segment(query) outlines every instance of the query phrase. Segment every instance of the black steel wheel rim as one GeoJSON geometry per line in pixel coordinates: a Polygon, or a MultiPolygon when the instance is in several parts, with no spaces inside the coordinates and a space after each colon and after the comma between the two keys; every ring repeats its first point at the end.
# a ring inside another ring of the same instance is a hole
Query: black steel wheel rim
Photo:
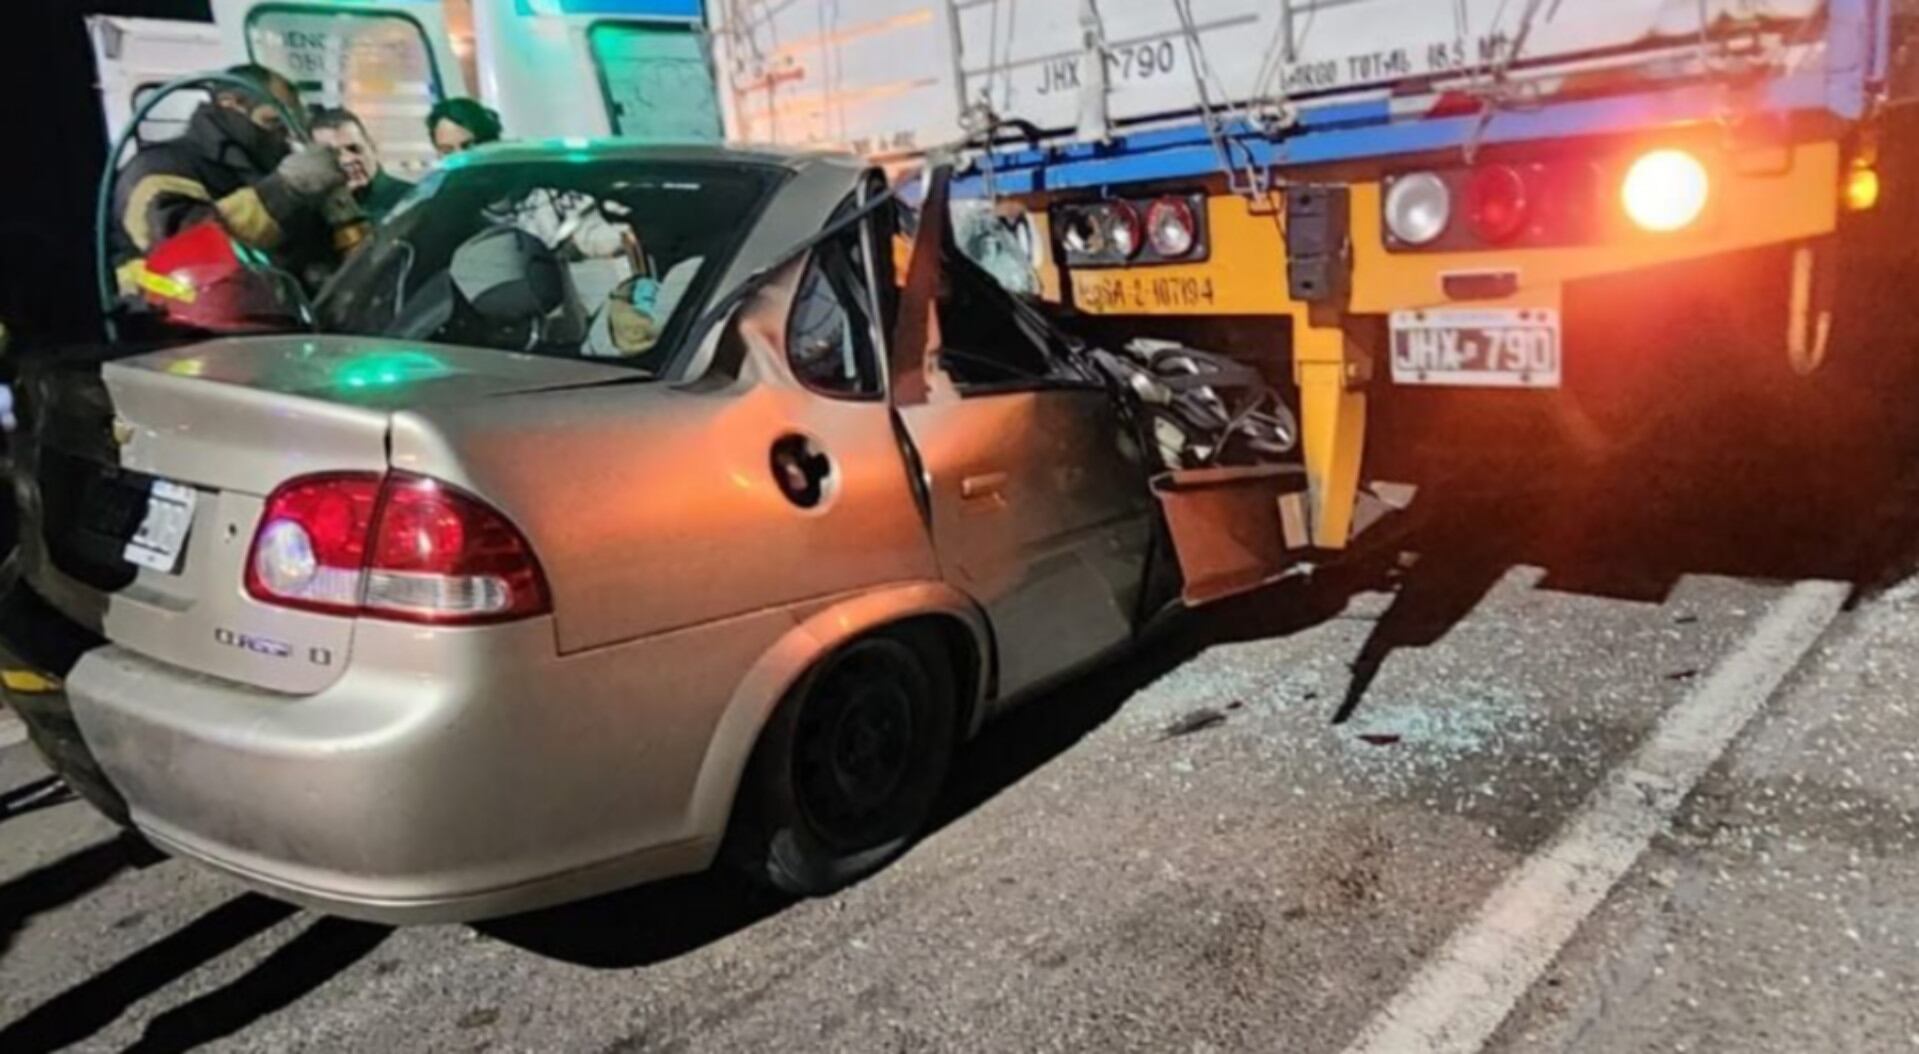
{"type": "Polygon", "coordinates": [[[924,727],[922,679],[906,658],[878,648],[850,652],[826,671],[807,698],[800,715],[794,777],[800,805],[808,821],[826,841],[844,850],[866,849],[898,836],[911,815],[909,801],[913,763],[924,727]]]}

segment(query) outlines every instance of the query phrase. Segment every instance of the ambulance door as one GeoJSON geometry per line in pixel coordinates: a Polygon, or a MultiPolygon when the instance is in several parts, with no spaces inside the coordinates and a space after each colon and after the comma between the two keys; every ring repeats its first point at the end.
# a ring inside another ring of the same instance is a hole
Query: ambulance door
{"type": "MultiPolygon", "coordinates": [[[[188,75],[220,69],[239,60],[227,58],[215,26],[205,23],[97,15],[86,18],[96,61],[102,104],[110,142],[124,131],[135,109],[164,84],[188,75]]],[[[183,132],[193,111],[206,96],[200,93],[179,93],[165,100],[146,118],[138,132],[138,142],[143,145],[174,138],[183,132]]]]}
{"type": "Polygon", "coordinates": [[[369,0],[362,2],[318,2],[310,0],[213,0],[214,15],[225,47],[241,58],[279,70],[297,82],[308,105],[347,108],[359,117],[378,146],[386,167],[402,179],[417,179],[435,160],[425,119],[433,106],[444,98],[469,94],[454,31],[460,18],[449,19],[449,8],[462,15],[465,6],[436,0],[369,0]]]}
{"type": "Polygon", "coordinates": [[[518,138],[586,138],[612,135],[655,141],[717,141],[723,136],[701,0],[472,0],[479,79],[488,102],[501,112],[508,136],[518,138]]]}

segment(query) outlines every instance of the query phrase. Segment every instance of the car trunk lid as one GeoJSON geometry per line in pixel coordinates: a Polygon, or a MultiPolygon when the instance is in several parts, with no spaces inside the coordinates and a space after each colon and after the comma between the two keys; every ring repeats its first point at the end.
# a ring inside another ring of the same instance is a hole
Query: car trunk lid
{"type": "Polygon", "coordinates": [[[339,676],[349,658],[356,619],[265,605],[245,594],[242,573],[267,495],[289,479],[319,472],[386,472],[391,415],[419,406],[633,376],[619,367],[499,353],[346,338],[278,337],[214,342],[90,366],[41,370],[27,381],[33,432],[21,451],[30,523],[22,538],[26,572],[39,591],[62,612],[125,648],[188,670],[292,694],[317,693],[339,676]]]}

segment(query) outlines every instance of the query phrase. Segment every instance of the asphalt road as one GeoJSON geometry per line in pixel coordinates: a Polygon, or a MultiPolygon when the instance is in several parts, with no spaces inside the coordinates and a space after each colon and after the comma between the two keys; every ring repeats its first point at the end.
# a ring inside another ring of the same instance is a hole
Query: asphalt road
{"type": "Polygon", "coordinates": [[[1743,446],[1697,457],[1640,457],[1460,481],[1380,557],[1296,581],[1171,628],[1130,657],[1062,688],[995,726],[964,755],[938,830],[885,874],[829,900],[784,904],[708,876],[491,925],[390,930],[295,912],[182,862],[145,860],[54,784],[0,716],[0,1051],[84,1050],[733,1051],[1874,1051],[1919,1050],[1919,589],[1919,495],[1900,456],[1830,449],[1782,473],[1790,451],[1743,446]]]}

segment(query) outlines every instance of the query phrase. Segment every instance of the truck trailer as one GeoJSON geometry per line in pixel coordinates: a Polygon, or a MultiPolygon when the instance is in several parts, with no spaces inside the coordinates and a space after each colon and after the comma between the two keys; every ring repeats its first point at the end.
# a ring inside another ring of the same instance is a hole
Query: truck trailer
{"type": "Polygon", "coordinates": [[[1031,221],[1035,285],[1070,310],[1122,333],[1149,332],[1218,347],[1290,381],[1301,422],[1301,461],[1310,482],[1305,550],[1342,550],[1387,505],[1368,485],[1367,455],[1449,436],[1406,415],[1369,437],[1369,410],[1384,401],[1426,411],[1471,406],[1474,421],[1541,416],[1602,454],[1651,413],[1685,413],[1698,391],[1752,376],[1811,397],[1834,358],[1897,354],[1868,340],[1841,341],[1846,293],[1874,286],[1865,269],[1902,257],[1911,164],[1900,128],[1911,96],[1907,5],[1878,0],[1085,0],[1039,4],[989,0],[876,0],[858,5],[725,0],[710,11],[730,128],[738,137],[800,145],[839,145],[906,162],[962,144],[972,194],[1020,204],[1031,221]]]}

